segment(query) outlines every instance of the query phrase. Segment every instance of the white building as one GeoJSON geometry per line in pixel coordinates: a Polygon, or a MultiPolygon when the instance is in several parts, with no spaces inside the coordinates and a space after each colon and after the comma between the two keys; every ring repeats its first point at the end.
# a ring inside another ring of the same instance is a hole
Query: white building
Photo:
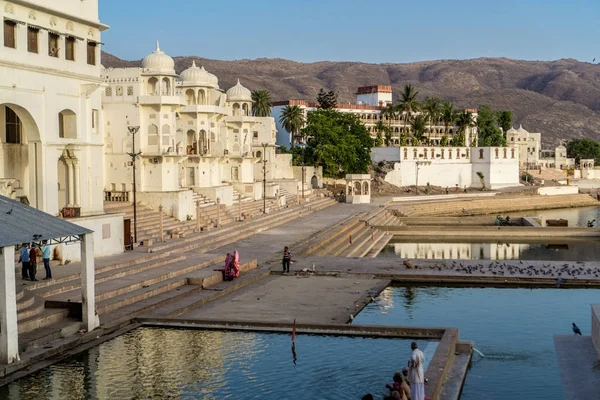
{"type": "Polygon", "coordinates": [[[472,187],[481,188],[481,180],[477,173],[482,172],[486,188],[490,189],[519,185],[519,155],[515,148],[503,147],[377,147],[372,149],[371,157],[374,163],[383,161],[394,162],[394,170],[388,173],[385,180],[390,183],[400,187],[418,184],[422,186],[429,184],[443,187],[456,188],[472,187]]]}
{"type": "MultiPolygon", "coordinates": [[[[55,0],[51,2],[39,0],[0,1],[0,9],[3,19],[3,42],[0,48],[0,172],[0,194],[17,199],[55,216],[75,217],[72,221],[94,231],[96,256],[122,252],[122,217],[103,215],[103,169],[97,167],[103,163],[103,139],[100,89],[102,85],[100,58],[101,32],[109,28],[98,20],[98,0],[55,0]]],[[[79,251],[71,246],[64,249],[64,258],[74,260],[79,258],[79,251]]]]}
{"type": "Polygon", "coordinates": [[[183,220],[189,215],[195,215],[194,192],[213,200],[220,200],[222,204],[232,205],[235,191],[254,199],[263,198],[263,167],[266,167],[267,197],[274,197],[280,186],[295,194],[298,190],[289,155],[275,155],[276,128],[273,117],[253,117],[251,92],[239,82],[226,92],[219,88],[217,77],[194,63],[179,76],[175,72],[173,59],[161,51],[157,43],[156,50],[143,59],[141,68],[118,68],[104,70],[103,75],[106,86],[103,92],[103,100],[105,131],[106,167],[105,189],[109,197],[118,193],[119,198],[127,197],[132,188],[131,154],[133,145],[128,127],[135,126],[140,128],[135,137],[135,151],[142,151],[137,163],[137,186],[138,200],[156,206],[163,205],[167,213],[183,220]]]}
{"type": "Polygon", "coordinates": [[[541,133],[530,133],[521,126],[517,129],[511,128],[506,133],[507,145],[518,149],[519,153],[520,167],[524,169],[553,168],[562,169],[568,169],[574,167],[576,160],[567,157],[566,147],[561,144],[553,150],[542,150],[541,145],[541,133]]]}
{"type": "MultiPolygon", "coordinates": [[[[392,102],[392,87],[385,85],[359,87],[356,93],[356,104],[337,104],[335,109],[339,112],[357,114],[373,138],[377,136],[376,124],[382,120],[391,130],[393,145],[397,146],[401,145],[401,137],[403,133],[408,136],[412,134],[410,123],[406,124],[404,115],[399,114],[391,118],[381,112],[392,102]]],[[[277,131],[277,144],[290,148],[291,142],[291,133],[284,129],[279,120],[285,107],[295,105],[301,108],[306,116],[310,112],[318,109],[318,103],[302,100],[286,100],[272,103],[271,116],[275,118],[277,131]]],[[[445,135],[450,139],[459,132],[457,126],[450,126],[447,131],[441,119],[425,129],[425,134],[431,144],[439,145],[445,135]]],[[[466,128],[465,143],[477,142],[477,127],[466,128]]],[[[477,109],[466,109],[472,113],[474,123],[477,119],[477,109]]],[[[295,141],[297,143],[302,139],[298,136],[295,141]]]]}

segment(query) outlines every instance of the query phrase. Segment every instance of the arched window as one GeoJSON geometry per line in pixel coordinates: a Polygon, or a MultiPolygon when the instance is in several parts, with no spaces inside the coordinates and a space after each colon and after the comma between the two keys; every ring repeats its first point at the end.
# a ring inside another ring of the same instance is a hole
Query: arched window
{"type": "Polygon", "coordinates": [[[499,157],[499,149],[497,148],[495,148],[495,158],[498,159],[499,157]]]}
{"type": "Polygon", "coordinates": [[[165,77],[162,81],[162,94],[165,95],[171,95],[171,84],[170,79],[165,77]]]}
{"type": "Polygon", "coordinates": [[[149,146],[158,146],[159,142],[158,133],[158,127],[153,124],[148,127],[148,136],[147,140],[149,146]]]}
{"type": "Polygon", "coordinates": [[[368,182],[364,182],[363,185],[363,194],[367,195],[368,193],[369,195],[369,187],[368,182]]]}
{"type": "Polygon", "coordinates": [[[233,116],[240,116],[240,104],[238,103],[234,103],[233,106],[233,116]]]}
{"type": "Polygon", "coordinates": [[[164,125],[163,125],[161,129],[162,141],[162,146],[170,146],[171,142],[170,133],[170,126],[166,124],[164,125]]]}
{"type": "Polygon", "coordinates": [[[158,79],[154,77],[152,77],[148,80],[147,89],[147,95],[157,95],[157,89],[158,79]]]}
{"type": "Polygon", "coordinates": [[[186,101],[188,105],[195,105],[196,103],[196,98],[194,90],[190,89],[188,89],[185,93],[186,97],[186,101]]]}
{"type": "Polygon", "coordinates": [[[361,191],[361,183],[359,182],[355,182],[354,187],[354,193],[355,195],[359,195],[362,194],[361,191]]]}
{"type": "Polygon", "coordinates": [[[479,159],[484,159],[484,149],[479,149],[479,159]]]}
{"type": "Polygon", "coordinates": [[[123,88],[122,86],[118,86],[116,89],[116,95],[118,96],[122,96],[123,94],[123,88]]]}
{"type": "Polygon", "coordinates": [[[59,130],[59,138],[77,138],[77,126],[76,115],[73,111],[69,110],[64,110],[59,113],[58,118],[59,130]]]}
{"type": "Polygon", "coordinates": [[[206,96],[205,91],[201,89],[198,93],[198,103],[199,105],[203,105],[206,104],[206,96]]]}
{"type": "Polygon", "coordinates": [[[404,148],[404,159],[407,159],[408,157],[408,149],[406,148],[404,148]]]}
{"type": "Polygon", "coordinates": [[[256,153],[256,157],[259,158],[260,161],[262,161],[262,153],[261,151],[257,151],[256,153]]]}
{"type": "Polygon", "coordinates": [[[17,115],[10,107],[6,106],[5,109],[6,116],[5,117],[5,139],[6,143],[14,144],[18,144],[22,143],[22,125],[21,121],[17,115]]]}
{"type": "Polygon", "coordinates": [[[249,112],[249,107],[247,103],[243,103],[242,107],[243,113],[244,116],[248,116],[250,115],[249,112]]]}

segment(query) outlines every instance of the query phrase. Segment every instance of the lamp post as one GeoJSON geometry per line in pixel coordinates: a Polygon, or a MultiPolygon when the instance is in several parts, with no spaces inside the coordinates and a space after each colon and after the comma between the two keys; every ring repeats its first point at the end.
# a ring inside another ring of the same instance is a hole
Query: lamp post
{"type": "Polygon", "coordinates": [[[266,172],[267,174],[266,165],[267,161],[266,156],[266,149],[268,145],[267,143],[262,143],[263,151],[263,161],[262,159],[263,167],[263,214],[266,214],[266,172]]]}
{"type": "Polygon", "coordinates": [[[138,126],[128,126],[129,133],[132,135],[132,152],[127,154],[131,157],[132,162],[133,178],[133,208],[134,230],[134,243],[137,243],[137,212],[136,189],[136,159],[142,152],[140,151],[136,153],[135,148],[135,134],[139,131],[140,127],[138,126]]]}

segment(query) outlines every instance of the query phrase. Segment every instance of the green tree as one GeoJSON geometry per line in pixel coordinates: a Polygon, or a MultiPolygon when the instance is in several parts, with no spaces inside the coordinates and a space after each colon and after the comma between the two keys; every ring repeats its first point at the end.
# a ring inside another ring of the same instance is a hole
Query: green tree
{"type": "Polygon", "coordinates": [[[300,107],[296,105],[287,105],[282,111],[279,121],[286,131],[291,133],[291,149],[293,153],[295,139],[296,134],[297,136],[305,121],[304,112],[300,107]]]}
{"type": "Polygon", "coordinates": [[[386,146],[390,146],[393,144],[392,137],[392,133],[390,129],[386,130],[384,135],[385,143],[386,146]]]}
{"type": "Polygon", "coordinates": [[[443,135],[440,140],[440,146],[444,147],[448,145],[449,141],[449,137],[447,135],[443,135]]]}
{"type": "Polygon", "coordinates": [[[337,103],[337,94],[332,90],[326,92],[322,87],[317,95],[317,101],[319,108],[324,109],[332,109],[336,107],[337,103]]]}
{"type": "Polygon", "coordinates": [[[485,190],[486,188],[485,181],[485,177],[483,173],[479,171],[476,173],[479,178],[482,185],[482,190],[485,190]]]}
{"type": "Polygon", "coordinates": [[[423,106],[423,110],[427,118],[428,123],[429,127],[429,133],[428,138],[431,138],[432,127],[440,118],[442,113],[442,109],[441,100],[436,97],[426,97],[423,106]]]}
{"type": "Polygon", "coordinates": [[[330,177],[337,177],[347,173],[366,173],[371,163],[371,148],[373,142],[368,131],[357,115],[343,113],[333,110],[318,110],[308,114],[306,126],[302,130],[304,135],[310,137],[306,150],[306,163],[319,165],[323,167],[324,175],[330,177]]]}
{"type": "Polygon", "coordinates": [[[446,136],[449,134],[449,127],[454,125],[456,121],[457,117],[457,111],[453,107],[452,102],[448,101],[442,103],[441,117],[444,123],[445,128],[444,132],[446,136]]]}
{"type": "Polygon", "coordinates": [[[423,114],[415,115],[411,122],[411,127],[414,139],[417,144],[424,144],[427,142],[427,138],[425,135],[425,131],[427,124],[427,118],[423,114]]]}
{"type": "Polygon", "coordinates": [[[377,124],[375,125],[375,129],[377,133],[374,143],[375,146],[378,147],[382,146],[384,141],[383,142],[383,137],[385,133],[388,129],[388,127],[382,120],[378,120],[377,124]]]}
{"type": "Polygon", "coordinates": [[[502,129],[504,134],[512,127],[512,120],[513,116],[511,111],[498,111],[496,117],[498,126],[502,129]]]}
{"type": "Polygon", "coordinates": [[[396,105],[395,107],[392,103],[388,103],[383,109],[382,108],[381,115],[387,119],[388,123],[388,129],[391,135],[392,130],[391,125],[392,121],[396,116],[398,111],[396,105]]]}
{"type": "Polygon", "coordinates": [[[412,114],[420,110],[420,103],[416,99],[418,93],[412,85],[406,84],[403,91],[400,95],[400,98],[397,110],[403,114],[404,120],[404,129],[406,132],[406,127],[408,123],[411,119],[412,114]]]}
{"type": "Polygon", "coordinates": [[[497,125],[497,114],[487,105],[481,105],[478,109],[477,125],[479,140],[479,146],[506,146],[506,139],[497,125]]]}
{"type": "Polygon", "coordinates": [[[576,163],[578,163],[583,159],[594,159],[595,164],[600,164],[600,143],[596,140],[584,138],[585,139],[573,139],[568,142],[566,146],[567,148],[567,153],[568,157],[575,158],[576,163]]]}
{"type": "Polygon", "coordinates": [[[270,92],[265,90],[257,90],[252,92],[253,111],[253,115],[259,117],[267,117],[271,115],[271,107],[272,105],[270,92]]]}

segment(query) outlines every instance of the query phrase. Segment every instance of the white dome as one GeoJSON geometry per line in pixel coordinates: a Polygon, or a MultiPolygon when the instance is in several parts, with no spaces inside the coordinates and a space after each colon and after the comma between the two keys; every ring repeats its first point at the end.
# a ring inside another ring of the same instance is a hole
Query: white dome
{"type": "Polygon", "coordinates": [[[243,86],[238,79],[237,84],[233,87],[229,89],[226,93],[228,101],[252,101],[252,96],[251,91],[243,86]]]}
{"type": "Polygon", "coordinates": [[[198,68],[194,60],[191,67],[183,71],[180,75],[184,85],[205,86],[216,88],[218,88],[218,78],[214,75],[206,71],[204,67],[198,68]]]}
{"type": "Polygon", "coordinates": [[[510,134],[514,134],[519,132],[513,127],[512,127],[505,133],[510,134]]]}
{"type": "Polygon", "coordinates": [[[523,133],[527,133],[529,132],[525,130],[522,126],[523,125],[520,125],[518,131],[518,132],[523,133]]]}
{"type": "Polygon", "coordinates": [[[148,72],[152,72],[168,74],[175,74],[174,64],[175,64],[173,59],[160,50],[159,43],[157,40],[156,50],[152,53],[145,57],[142,61],[142,68],[150,71],[148,72]]]}

